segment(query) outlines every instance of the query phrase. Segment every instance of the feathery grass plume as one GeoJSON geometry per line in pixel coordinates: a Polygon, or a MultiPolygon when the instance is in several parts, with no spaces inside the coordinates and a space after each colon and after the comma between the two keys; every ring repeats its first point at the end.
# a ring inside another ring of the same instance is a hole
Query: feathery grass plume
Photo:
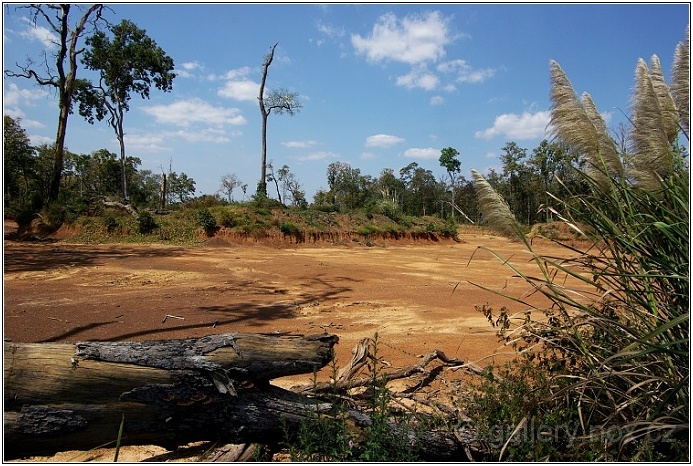
{"type": "Polygon", "coordinates": [[[632,154],[629,159],[629,173],[641,187],[651,190],[658,189],[658,178],[668,176],[673,169],[672,145],[668,139],[663,121],[663,109],[656,91],[649,68],[643,59],[639,59],[636,68],[636,77],[631,109],[633,128],[630,134],[631,152],[632,154]]]}
{"type": "Polygon", "coordinates": [[[679,118],[675,103],[671,94],[669,87],[666,83],[662,70],[660,60],[656,54],[651,57],[650,75],[653,88],[658,98],[661,111],[661,126],[666,138],[670,145],[674,143],[678,135],[679,129],[679,118]]]}
{"type": "MultiPolygon", "coordinates": [[[[599,142],[600,166],[603,166],[607,173],[620,179],[624,176],[624,168],[613,139],[609,134],[606,124],[589,94],[585,92],[582,95],[581,102],[586,113],[595,128],[599,142]]],[[[597,163],[595,161],[590,163],[597,163]]]]}
{"type": "MultiPolygon", "coordinates": [[[[608,186],[612,176],[618,176],[622,171],[618,157],[614,157],[615,151],[610,150],[610,145],[605,143],[609,134],[600,134],[603,127],[599,124],[595,127],[596,109],[592,103],[591,106],[594,110],[591,118],[583,103],[579,100],[565,73],[557,62],[550,60],[550,76],[551,86],[550,97],[552,101],[550,123],[552,129],[553,137],[561,140],[581,153],[587,162],[588,170],[591,177],[599,181],[601,185],[608,186]],[[611,167],[618,167],[616,173],[612,173],[611,167]]],[[[589,106],[592,99],[588,99],[589,106]]]]}
{"type": "Polygon", "coordinates": [[[479,173],[475,170],[471,170],[474,180],[474,184],[478,199],[479,205],[479,209],[482,214],[482,222],[486,224],[492,229],[512,240],[517,241],[524,237],[519,226],[507,203],[479,173]]]}
{"type": "Polygon", "coordinates": [[[678,44],[675,53],[672,71],[671,92],[678,111],[681,125],[687,139],[689,139],[690,133],[690,23],[686,30],[684,41],[678,44]]]}

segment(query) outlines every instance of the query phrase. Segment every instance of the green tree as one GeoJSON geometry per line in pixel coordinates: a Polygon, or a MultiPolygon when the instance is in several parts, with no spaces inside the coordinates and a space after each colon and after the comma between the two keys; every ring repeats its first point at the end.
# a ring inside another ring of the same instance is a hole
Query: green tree
{"type": "Polygon", "coordinates": [[[3,139],[4,146],[3,153],[3,166],[4,204],[5,210],[11,204],[18,207],[26,204],[30,189],[30,183],[34,176],[34,150],[25,131],[21,126],[21,121],[18,117],[16,120],[4,114],[3,139]]]}
{"type": "Polygon", "coordinates": [[[39,85],[52,87],[57,91],[59,112],[56,138],[53,148],[54,152],[52,174],[48,191],[47,201],[52,202],[58,199],[64,163],[65,139],[69,114],[72,112],[73,100],[77,88],[84,85],[84,80],[77,79],[77,59],[84,49],[79,47],[79,41],[89,24],[95,28],[100,21],[104,5],[98,4],[89,6],[73,27],[70,23],[70,13],[73,8],[85,8],[81,5],[59,4],[33,4],[22,8],[29,8],[34,25],[41,19],[48,25],[48,29],[58,37],[57,50],[54,54],[55,68],[51,67],[48,61],[48,55],[44,55],[44,62],[37,66],[32,60],[28,60],[26,65],[15,64],[19,72],[5,70],[6,76],[33,79],[39,85]]]}
{"type": "Polygon", "coordinates": [[[297,93],[290,92],[285,89],[272,90],[266,94],[265,89],[268,70],[274,58],[274,54],[278,43],[275,43],[266,56],[263,63],[263,72],[258,99],[262,120],[262,132],[261,175],[257,190],[257,194],[262,197],[267,197],[267,121],[273,110],[276,114],[288,113],[291,117],[302,108],[302,103],[299,101],[297,93]]]}
{"type": "MultiPolygon", "coordinates": [[[[539,146],[534,149],[532,155],[527,162],[532,169],[539,181],[531,184],[540,186],[540,192],[533,193],[539,197],[544,206],[548,207],[552,202],[552,196],[564,199],[571,193],[580,193],[580,183],[578,174],[579,160],[578,154],[569,150],[560,143],[542,140],[539,146]]],[[[544,212],[546,222],[552,220],[552,212],[545,207],[544,212]]],[[[536,217],[535,221],[540,220],[536,217]]]]}
{"type": "Polygon", "coordinates": [[[521,223],[528,224],[533,223],[533,218],[538,206],[535,197],[538,187],[534,185],[535,178],[531,167],[527,162],[527,149],[519,147],[515,142],[508,142],[502,149],[504,153],[501,157],[503,168],[503,174],[505,183],[503,185],[504,189],[500,191],[516,217],[521,223]]]}
{"type": "Polygon", "coordinates": [[[372,183],[370,177],[361,175],[360,170],[352,167],[348,164],[343,162],[334,162],[328,165],[327,172],[327,177],[332,205],[338,210],[345,211],[363,207],[368,196],[368,188],[372,183]]]}
{"type": "Polygon", "coordinates": [[[179,175],[175,172],[170,172],[167,178],[168,187],[167,192],[169,199],[169,203],[177,201],[181,203],[191,199],[193,194],[195,193],[195,181],[184,173],[179,175]]]}
{"type": "Polygon", "coordinates": [[[153,209],[159,209],[159,200],[162,174],[155,174],[150,170],[134,170],[127,184],[130,186],[130,198],[133,204],[138,206],[143,205],[153,209]]]}
{"type": "Polygon", "coordinates": [[[445,187],[444,183],[439,183],[431,171],[422,168],[415,162],[413,162],[400,170],[400,180],[404,183],[405,191],[403,202],[406,212],[412,215],[430,215],[436,211],[445,193],[445,187]]]}
{"type": "Polygon", "coordinates": [[[441,154],[439,158],[440,166],[446,169],[450,179],[451,201],[451,212],[452,218],[455,218],[455,195],[456,175],[460,172],[461,166],[461,162],[457,157],[459,156],[459,152],[455,149],[451,147],[448,147],[441,150],[441,154]]]}
{"type": "Polygon", "coordinates": [[[132,93],[138,93],[142,99],[148,99],[152,85],[164,92],[172,90],[174,62],[145,32],[129,20],[124,21],[109,28],[113,36],[111,40],[102,30],[96,32],[85,41],[90,48],[84,54],[82,61],[87,69],[97,71],[100,75],[99,84],[92,86],[83,86],[78,93],[80,114],[86,118],[88,122],[93,123],[95,118],[100,121],[108,115],[108,123],[113,129],[120,146],[121,176],[122,199],[128,200],[126,177],[126,160],[123,125],[125,112],[129,111],[129,103],[132,93]]]}

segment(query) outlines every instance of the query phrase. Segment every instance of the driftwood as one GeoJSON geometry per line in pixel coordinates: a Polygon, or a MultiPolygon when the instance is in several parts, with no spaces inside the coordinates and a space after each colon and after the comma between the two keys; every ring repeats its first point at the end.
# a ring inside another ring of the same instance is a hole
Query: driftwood
{"type": "MultiPolygon", "coordinates": [[[[354,388],[367,386],[373,381],[372,377],[355,377],[358,373],[368,362],[372,356],[369,351],[370,338],[363,338],[354,350],[352,359],[345,367],[341,368],[335,380],[328,382],[322,382],[292,388],[294,391],[319,393],[337,390],[348,390],[354,388]]],[[[378,379],[385,382],[409,377],[414,374],[419,373],[429,377],[433,372],[426,368],[431,362],[438,360],[445,365],[440,367],[448,367],[452,369],[462,369],[475,374],[480,375],[484,373],[482,369],[472,363],[466,363],[456,358],[449,358],[441,350],[434,350],[422,357],[419,363],[404,368],[392,370],[383,370],[378,379]]]]}
{"type": "MultiPolygon", "coordinates": [[[[73,345],[48,343],[42,344],[5,343],[4,366],[4,459],[53,454],[66,449],[86,450],[105,445],[114,446],[121,420],[124,427],[121,445],[156,444],[171,450],[194,441],[208,441],[227,446],[214,451],[206,460],[226,461],[250,459],[252,449],[238,445],[262,444],[277,445],[288,431],[296,431],[301,422],[315,417],[316,413],[325,416],[333,415],[334,406],[313,396],[327,387],[320,386],[312,393],[305,389],[290,391],[269,384],[273,378],[316,371],[330,363],[338,337],[330,334],[303,336],[228,333],[195,339],[136,342],[86,342],[73,345]]],[[[464,429],[448,432],[415,433],[393,423],[391,427],[417,445],[423,458],[430,460],[460,461],[483,449],[472,432],[464,429]]],[[[355,376],[369,358],[367,338],[354,349],[354,360],[339,373],[338,382],[343,389],[366,384],[355,376]]],[[[442,352],[433,351],[415,366],[390,373],[389,380],[427,371],[424,367],[436,358],[448,366],[461,364],[460,360],[447,358],[442,352]]],[[[363,429],[372,423],[370,416],[356,408],[346,410],[355,429],[363,429]]]]}

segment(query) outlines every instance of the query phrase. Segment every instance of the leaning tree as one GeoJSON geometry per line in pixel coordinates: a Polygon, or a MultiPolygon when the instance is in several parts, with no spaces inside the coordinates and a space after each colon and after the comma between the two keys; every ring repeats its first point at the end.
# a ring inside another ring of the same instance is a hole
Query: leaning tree
{"type": "Polygon", "coordinates": [[[64,164],[64,149],[68,117],[71,112],[74,95],[76,90],[84,80],[77,80],[78,57],[85,49],[78,46],[81,38],[90,24],[93,29],[102,21],[103,4],[96,4],[89,6],[74,26],[70,25],[70,13],[74,5],[66,4],[33,4],[22,7],[30,9],[32,22],[36,25],[40,18],[47,23],[53,41],[58,49],[53,55],[55,66],[51,66],[48,61],[48,55],[44,54],[43,63],[34,63],[29,57],[25,65],[16,64],[17,71],[5,70],[5,75],[11,77],[21,77],[35,80],[37,84],[54,88],[58,95],[59,116],[54,151],[54,157],[51,180],[48,192],[48,202],[57,201],[64,164]]]}

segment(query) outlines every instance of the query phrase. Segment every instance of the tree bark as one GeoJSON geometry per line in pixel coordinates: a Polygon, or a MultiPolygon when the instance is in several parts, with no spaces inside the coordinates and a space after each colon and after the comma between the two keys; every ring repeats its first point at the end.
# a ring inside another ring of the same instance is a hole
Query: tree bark
{"type": "Polygon", "coordinates": [[[331,360],[333,347],[339,338],[328,334],[312,336],[278,336],[254,334],[222,334],[195,339],[142,342],[95,342],[68,344],[23,344],[5,343],[4,352],[4,459],[30,455],[50,454],[67,449],[90,449],[116,440],[121,418],[125,418],[123,444],[158,444],[170,449],[197,440],[222,440],[228,443],[243,443],[281,434],[284,420],[290,424],[305,416],[306,408],[326,409],[326,404],[306,401],[305,397],[268,384],[272,378],[317,371],[331,360]]]}

